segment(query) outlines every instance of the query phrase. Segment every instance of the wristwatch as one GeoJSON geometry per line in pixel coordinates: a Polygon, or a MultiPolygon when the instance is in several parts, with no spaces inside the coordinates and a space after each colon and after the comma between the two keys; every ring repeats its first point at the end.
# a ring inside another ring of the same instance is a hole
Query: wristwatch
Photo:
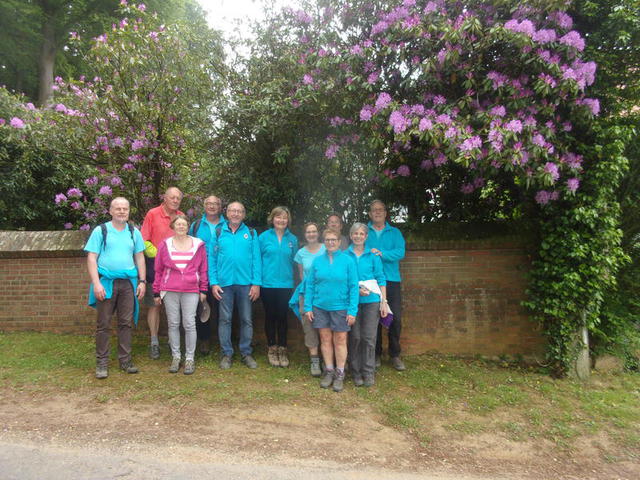
{"type": "Polygon", "coordinates": [[[145,284],[147,283],[146,279],[139,279],[139,283],[143,283],[145,284]]]}

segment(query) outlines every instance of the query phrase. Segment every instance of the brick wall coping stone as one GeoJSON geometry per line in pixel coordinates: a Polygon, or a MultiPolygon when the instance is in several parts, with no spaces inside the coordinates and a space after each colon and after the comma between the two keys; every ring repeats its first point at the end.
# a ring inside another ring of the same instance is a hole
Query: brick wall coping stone
{"type": "MultiPolygon", "coordinates": [[[[87,240],[89,231],[0,231],[0,258],[69,257],[84,256],[83,248],[87,240]]],[[[506,236],[472,239],[467,238],[450,240],[421,238],[417,235],[409,235],[407,241],[407,250],[414,251],[424,250],[428,251],[447,250],[508,249],[525,249],[531,245],[531,239],[519,236],[506,236]]]]}
{"type": "Polygon", "coordinates": [[[85,255],[83,249],[88,237],[88,232],[82,231],[0,231],[0,258],[30,258],[53,257],[72,257],[85,255]]]}

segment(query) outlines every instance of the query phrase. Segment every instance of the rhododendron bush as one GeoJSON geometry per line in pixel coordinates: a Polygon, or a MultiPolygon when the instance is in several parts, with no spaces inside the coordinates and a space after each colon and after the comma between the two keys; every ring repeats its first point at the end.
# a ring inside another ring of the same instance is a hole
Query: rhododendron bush
{"type": "Polygon", "coordinates": [[[544,2],[523,5],[512,11],[509,2],[404,1],[392,2],[337,2],[327,3],[324,9],[287,9],[290,28],[282,32],[304,47],[299,60],[309,67],[295,87],[295,102],[314,102],[329,94],[344,97],[343,107],[329,118],[336,132],[328,137],[325,155],[330,160],[351,147],[353,136],[379,150],[381,180],[385,186],[397,182],[404,187],[423,191],[426,204],[437,202],[441,192],[455,190],[465,195],[498,195],[505,189],[527,192],[540,206],[573,195],[579,187],[584,160],[574,136],[575,129],[585,130],[599,111],[598,99],[588,97],[588,87],[595,81],[596,63],[582,59],[585,40],[573,27],[571,17],[562,10],[565,2],[544,2]]]}
{"type": "MultiPolygon", "coordinates": [[[[199,159],[203,156],[213,128],[212,121],[213,109],[219,96],[223,59],[220,40],[204,25],[182,24],[162,25],[154,14],[147,12],[144,4],[130,5],[123,1],[121,5],[122,20],[109,31],[94,39],[92,47],[86,56],[86,61],[96,73],[94,77],[68,80],[56,77],[53,102],[42,109],[26,104],[22,116],[9,119],[10,127],[30,140],[31,144],[74,160],[88,172],[80,184],[71,186],[51,200],[67,211],[68,217],[65,227],[85,229],[108,217],[107,210],[112,197],[122,195],[131,200],[134,215],[139,221],[149,207],[157,203],[163,188],[198,166],[199,159]]],[[[78,33],[71,32],[72,39],[78,39],[78,33]]]]}

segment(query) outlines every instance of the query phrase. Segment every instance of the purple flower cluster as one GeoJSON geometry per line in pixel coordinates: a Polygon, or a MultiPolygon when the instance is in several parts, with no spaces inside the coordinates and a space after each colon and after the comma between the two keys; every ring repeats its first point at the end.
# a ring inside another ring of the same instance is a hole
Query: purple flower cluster
{"type": "Polygon", "coordinates": [[[397,174],[400,176],[406,177],[410,176],[411,172],[409,167],[406,165],[400,165],[397,170],[397,174]]]}
{"type": "Polygon", "coordinates": [[[389,118],[389,123],[393,128],[395,133],[398,134],[403,132],[407,129],[409,125],[409,120],[399,111],[397,110],[392,112],[389,118]]]}
{"type": "Polygon", "coordinates": [[[544,172],[550,174],[551,178],[554,182],[558,180],[560,176],[559,170],[557,164],[556,164],[552,162],[547,162],[544,166],[544,172]]]}
{"type": "Polygon", "coordinates": [[[383,93],[380,93],[376,101],[375,105],[376,111],[382,110],[388,106],[392,101],[392,97],[387,93],[385,92],[381,92],[383,93]]]}
{"type": "Polygon", "coordinates": [[[72,197],[81,198],[82,196],[83,195],[81,190],[77,188],[70,188],[67,192],[67,197],[72,198],[72,197]]]}
{"type": "Polygon", "coordinates": [[[585,41],[577,31],[571,31],[559,38],[559,43],[575,48],[579,51],[583,51],[585,46],[585,41]]]}
{"type": "Polygon", "coordinates": [[[504,24],[504,27],[509,30],[527,35],[527,36],[532,37],[536,31],[534,25],[531,21],[526,19],[521,21],[515,19],[511,19],[504,24]]]}
{"type": "Polygon", "coordinates": [[[340,147],[336,144],[330,144],[327,148],[325,152],[325,157],[331,159],[335,158],[340,147]]]}
{"type": "Polygon", "coordinates": [[[12,117],[10,120],[10,126],[17,129],[21,129],[25,127],[25,122],[21,119],[17,117],[12,117]]]}
{"type": "Polygon", "coordinates": [[[507,130],[516,133],[521,133],[523,128],[522,122],[520,120],[514,119],[504,125],[505,130],[507,130]]]}
{"type": "Polygon", "coordinates": [[[478,136],[473,136],[463,141],[459,148],[460,152],[469,152],[474,149],[479,149],[482,145],[482,139],[478,136]]]}

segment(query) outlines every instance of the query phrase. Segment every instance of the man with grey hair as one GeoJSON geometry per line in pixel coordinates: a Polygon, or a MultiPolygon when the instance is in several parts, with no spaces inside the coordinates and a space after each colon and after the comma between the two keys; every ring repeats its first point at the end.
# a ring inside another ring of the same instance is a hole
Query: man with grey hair
{"type": "MultiPolygon", "coordinates": [[[[372,253],[380,256],[387,283],[386,287],[388,303],[393,315],[393,320],[388,331],[388,344],[389,354],[393,367],[400,372],[406,369],[405,365],[400,356],[401,352],[400,342],[401,328],[402,299],[401,278],[399,264],[405,255],[405,241],[401,231],[387,223],[387,212],[385,204],[379,200],[373,200],[370,204],[369,213],[370,221],[368,225],[370,231],[366,241],[366,247],[371,249],[372,253]]],[[[382,349],[382,333],[380,324],[378,330],[376,348],[376,365],[379,365],[382,349]]]]}
{"type": "MultiPolygon", "coordinates": [[[[211,249],[212,244],[212,240],[216,233],[216,226],[225,224],[226,220],[222,214],[222,203],[219,197],[211,195],[204,199],[204,211],[203,215],[192,223],[189,231],[189,235],[197,237],[204,241],[206,246],[207,252],[211,249]]],[[[219,306],[219,302],[213,295],[210,289],[207,290],[207,303],[209,306],[209,317],[203,321],[201,320],[203,308],[202,304],[199,305],[196,321],[197,338],[199,343],[199,350],[202,355],[208,355],[211,350],[211,342],[212,330],[217,327],[217,322],[219,306]]]]}
{"type": "Polygon", "coordinates": [[[138,309],[137,300],[144,297],[146,288],[145,279],[144,243],[140,231],[128,223],[130,207],[127,199],[118,196],[112,200],[109,210],[112,220],[97,227],[93,230],[84,249],[88,252],[87,265],[91,283],[89,298],[89,305],[97,308],[96,341],[96,378],[101,379],[107,378],[108,374],[110,324],[113,313],[117,313],[118,339],[118,356],[120,368],[131,375],[139,371],[132,362],[131,352],[132,320],[137,323],[138,309]]]}
{"type": "Polygon", "coordinates": [[[253,329],[251,304],[259,298],[262,281],[260,245],[256,231],[243,223],[246,211],[241,202],[233,202],[228,205],[226,212],[227,224],[217,226],[212,241],[212,247],[209,251],[209,279],[212,293],[219,302],[219,316],[218,329],[221,353],[220,369],[231,369],[233,354],[233,348],[231,340],[231,329],[234,306],[237,308],[240,322],[240,331],[239,348],[243,363],[250,369],[256,368],[257,364],[252,355],[252,341],[253,329]]]}
{"type": "MultiPolygon", "coordinates": [[[[157,249],[164,240],[174,234],[170,226],[171,221],[178,215],[183,213],[179,209],[183,194],[177,187],[169,187],[164,194],[162,204],[148,211],[144,219],[141,229],[142,236],[144,240],[147,272],[147,282],[151,285],[154,279],[154,265],[157,249]]],[[[150,287],[145,298],[145,303],[148,307],[147,319],[150,333],[150,358],[155,359],[160,358],[160,349],[158,335],[160,319],[160,306],[156,305],[153,296],[152,290],[150,287]]]]}

